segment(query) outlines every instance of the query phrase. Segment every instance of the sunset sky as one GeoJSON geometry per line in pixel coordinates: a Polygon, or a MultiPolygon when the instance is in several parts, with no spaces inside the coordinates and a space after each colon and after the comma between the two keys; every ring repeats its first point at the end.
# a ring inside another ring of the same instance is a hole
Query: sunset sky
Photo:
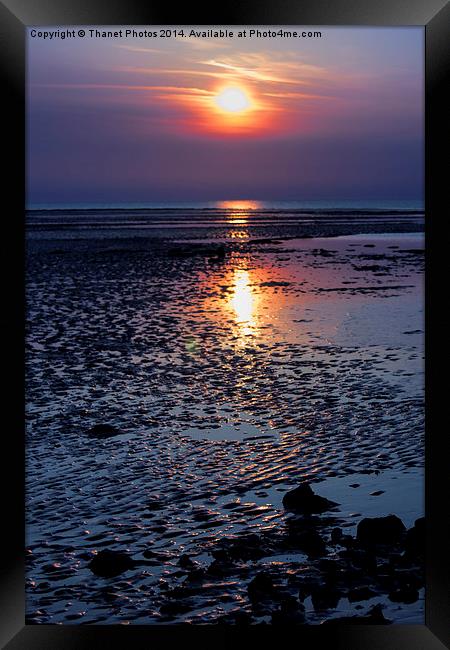
{"type": "Polygon", "coordinates": [[[422,28],[321,28],[322,39],[88,39],[44,40],[28,37],[28,203],[135,202],[246,199],[276,200],[421,199],[423,192],[423,149],[424,57],[422,28]]]}

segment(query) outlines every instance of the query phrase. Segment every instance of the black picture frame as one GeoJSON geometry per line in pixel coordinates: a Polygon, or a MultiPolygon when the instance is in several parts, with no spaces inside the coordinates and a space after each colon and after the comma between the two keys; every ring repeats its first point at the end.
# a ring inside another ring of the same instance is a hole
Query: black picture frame
{"type": "Polygon", "coordinates": [[[3,429],[2,513],[4,550],[1,555],[0,592],[0,644],[10,650],[96,648],[105,645],[147,648],[154,643],[172,641],[181,634],[183,642],[215,642],[219,631],[216,626],[98,626],[24,625],[24,353],[25,320],[24,316],[25,108],[25,29],[32,25],[299,25],[394,26],[421,25],[425,27],[426,57],[426,424],[426,474],[427,576],[425,625],[357,626],[303,626],[291,631],[262,625],[247,629],[220,627],[220,640],[224,642],[243,641],[243,636],[270,642],[292,632],[297,643],[307,648],[314,644],[345,649],[386,650],[407,648],[411,650],[441,650],[450,646],[450,552],[447,529],[449,496],[445,417],[445,399],[440,399],[436,386],[446,378],[445,357],[448,317],[441,316],[439,278],[445,278],[446,258],[441,227],[446,218],[444,196],[448,184],[445,161],[448,148],[446,133],[448,117],[444,97],[450,37],[450,5],[444,0],[335,0],[229,1],[214,8],[187,5],[175,10],[170,3],[106,0],[4,0],[0,5],[0,42],[4,116],[3,141],[4,174],[3,203],[9,198],[9,208],[3,212],[3,301],[5,308],[3,343],[5,379],[3,415],[9,418],[3,429]],[[11,146],[5,146],[5,134],[12,135],[11,146]]]}

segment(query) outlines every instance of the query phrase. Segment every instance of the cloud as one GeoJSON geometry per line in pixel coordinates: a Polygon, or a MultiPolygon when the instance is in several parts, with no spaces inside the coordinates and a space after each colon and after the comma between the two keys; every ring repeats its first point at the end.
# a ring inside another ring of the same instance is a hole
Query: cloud
{"type": "Polygon", "coordinates": [[[138,53],[151,54],[156,54],[160,55],[164,54],[163,50],[157,49],[139,47],[126,45],[114,45],[119,49],[120,49],[138,53]]]}
{"type": "Polygon", "coordinates": [[[299,81],[297,80],[275,76],[256,70],[249,69],[236,65],[217,61],[213,59],[211,60],[201,62],[202,64],[222,68],[240,76],[261,81],[283,83],[299,83],[299,81]]]}

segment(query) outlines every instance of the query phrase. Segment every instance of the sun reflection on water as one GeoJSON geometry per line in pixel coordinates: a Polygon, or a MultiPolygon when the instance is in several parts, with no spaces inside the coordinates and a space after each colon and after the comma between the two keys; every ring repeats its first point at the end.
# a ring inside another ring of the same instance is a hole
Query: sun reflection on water
{"type": "Polygon", "coordinates": [[[256,323],[257,297],[252,287],[251,279],[249,271],[244,269],[235,269],[234,272],[232,290],[230,297],[230,305],[234,311],[236,324],[238,325],[241,336],[249,336],[255,333],[256,323]]]}
{"type": "Polygon", "coordinates": [[[231,239],[248,239],[250,235],[249,234],[248,230],[233,230],[229,232],[229,235],[231,239]]]}
{"type": "Polygon", "coordinates": [[[228,222],[235,225],[246,225],[249,221],[249,211],[253,211],[262,208],[262,202],[251,200],[231,200],[229,201],[221,201],[217,203],[217,207],[227,211],[226,217],[228,222]]]}

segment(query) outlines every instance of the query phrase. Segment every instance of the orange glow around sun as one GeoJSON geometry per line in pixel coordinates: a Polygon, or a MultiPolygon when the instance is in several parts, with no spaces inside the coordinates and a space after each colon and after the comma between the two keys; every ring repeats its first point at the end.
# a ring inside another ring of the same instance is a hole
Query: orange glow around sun
{"type": "Polygon", "coordinates": [[[255,210],[260,209],[264,206],[261,201],[243,199],[245,200],[224,200],[217,203],[218,208],[230,210],[234,211],[249,210],[255,210]]]}
{"type": "Polygon", "coordinates": [[[260,131],[262,125],[261,120],[261,106],[243,85],[234,84],[221,87],[210,94],[209,102],[208,130],[231,135],[236,134],[250,133],[260,131]]]}
{"type": "Polygon", "coordinates": [[[221,137],[257,136],[264,132],[270,132],[274,127],[275,112],[271,103],[267,99],[239,81],[230,81],[227,85],[223,85],[186,92],[161,94],[158,98],[169,101],[173,104],[178,103],[186,112],[182,127],[190,132],[207,133],[221,137]]]}

